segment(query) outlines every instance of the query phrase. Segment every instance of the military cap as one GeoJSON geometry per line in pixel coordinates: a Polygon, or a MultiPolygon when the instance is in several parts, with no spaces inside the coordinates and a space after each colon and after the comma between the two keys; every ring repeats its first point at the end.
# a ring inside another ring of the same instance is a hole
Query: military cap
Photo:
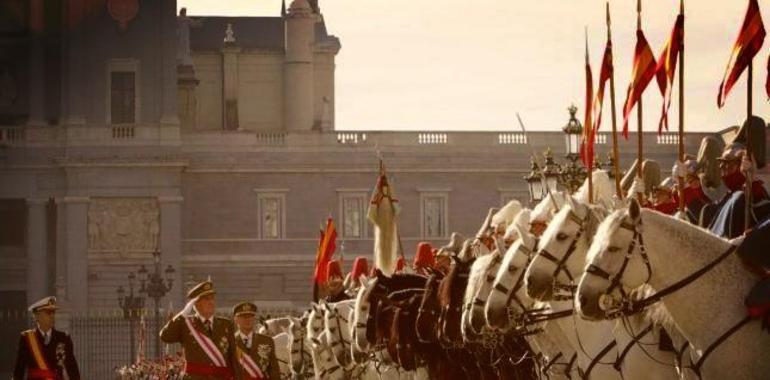
{"type": "Polygon", "coordinates": [[[235,305],[233,309],[233,315],[238,316],[248,314],[255,315],[257,311],[256,305],[250,302],[242,302],[235,305]]]}
{"type": "Polygon", "coordinates": [[[187,296],[190,300],[199,298],[206,295],[215,294],[215,290],[211,281],[205,281],[196,285],[188,291],[187,296]]]}
{"type": "Polygon", "coordinates": [[[716,160],[721,161],[736,161],[741,160],[746,149],[744,145],[738,142],[734,142],[729,145],[724,149],[722,155],[716,160]]]}
{"type": "Polygon", "coordinates": [[[33,313],[44,310],[55,310],[59,308],[56,305],[56,297],[52,296],[48,296],[41,299],[37,301],[29,306],[28,310],[33,313]]]}

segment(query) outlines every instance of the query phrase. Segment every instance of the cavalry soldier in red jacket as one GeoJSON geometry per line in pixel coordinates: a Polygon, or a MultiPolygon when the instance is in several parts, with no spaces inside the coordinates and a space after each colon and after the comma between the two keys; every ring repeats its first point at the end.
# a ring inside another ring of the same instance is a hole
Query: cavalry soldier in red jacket
{"type": "Polygon", "coordinates": [[[32,313],[37,324],[36,328],[22,332],[19,343],[13,380],[61,380],[65,379],[74,380],[80,380],[80,375],[78,365],[74,355],[73,344],[69,335],[61,331],[54,329],[56,307],[56,298],[51,296],[42,299],[32,304],[29,309],[32,313]]]}

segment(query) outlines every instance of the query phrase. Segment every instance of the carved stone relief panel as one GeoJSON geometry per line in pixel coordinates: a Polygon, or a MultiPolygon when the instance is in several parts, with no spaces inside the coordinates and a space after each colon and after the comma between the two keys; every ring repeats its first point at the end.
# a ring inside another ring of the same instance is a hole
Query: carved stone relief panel
{"type": "Polygon", "coordinates": [[[122,253],[135,252],[151,252],[159,247],[160,223],[160,213],[157,199],[153,198],[91,198],[88,214],[88,243],[89,251],[118,252],[122,253]]]}

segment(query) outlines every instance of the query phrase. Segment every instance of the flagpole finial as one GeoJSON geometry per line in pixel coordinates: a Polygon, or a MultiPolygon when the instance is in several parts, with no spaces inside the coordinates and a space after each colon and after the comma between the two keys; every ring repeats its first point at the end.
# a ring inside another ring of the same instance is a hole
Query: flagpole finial
{"type": "Polygon", "coordinates": [[[584,26],[585,36],[585,59],[588,64],[589,61],[589,55],[588,36],[588,30],[587,26],[584,26]]]}
{"type": "Polygon", "coordinates": [[[637,29],[640,30],[641,30],[641,18],[642,6],[642,2],[641,0],[637,0],[637,29]]]}

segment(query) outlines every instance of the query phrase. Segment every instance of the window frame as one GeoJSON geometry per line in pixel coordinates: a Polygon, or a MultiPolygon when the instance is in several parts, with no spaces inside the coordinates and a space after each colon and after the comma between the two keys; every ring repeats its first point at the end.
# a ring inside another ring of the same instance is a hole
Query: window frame
{"type": "Polygon", "coordinates": [[[286,192],[289,190],[279,189],[256,189],[257,195],[257,231],[259,240],[284,240],[287,238],[286,223],[286,192]],[[280,219],[278,225],[279,230],[278,237],[266,237],[264,231],[263,204],[263,200],[270,199],[274,198],[279,200],[279,208],[278,213],[280,219]]]}
{"type": "Polygon", "coordinates": [[[141,75],[139,61],[130,57],[129,59],[113,59],[108,61],[106,67],[106,124],[112,126],[134,126],[139,124],[141,112],[141,89],[140,82],[141,75]],[[132,72],[134,75],[134,121],[131,123],[113,123],[112,118],[112,74],[115,72],[132,72]]]}
{"type": "Polygon", "coordinates": [[[338,197],[338,207],[339,227],[340,237],[349,240],[364,240],[370,238],[369,224],[367,220],[367,216],[369,199],[369,194],[367,189],[337,189],[338,197]],[[345,209],[345,199],[355,199],[357,198],[361,200],[361,218],[359,226],[361,232],[360,236],[350,236],[346,234],[345,227],[346,220],[345,209]]]}
{"type": "Polygon", "coordinates": [[[449,190],[418,190],[420,193],[420,234],[423,239],[437,239],[448,238],[450,233],[449,218],[449,190]],[[443,229],[438,236],[426,236],[427,228],[426,202],[428,198],[441,198],[442,203],[443,213],[442,219],[443,225],[443,229]]]}

